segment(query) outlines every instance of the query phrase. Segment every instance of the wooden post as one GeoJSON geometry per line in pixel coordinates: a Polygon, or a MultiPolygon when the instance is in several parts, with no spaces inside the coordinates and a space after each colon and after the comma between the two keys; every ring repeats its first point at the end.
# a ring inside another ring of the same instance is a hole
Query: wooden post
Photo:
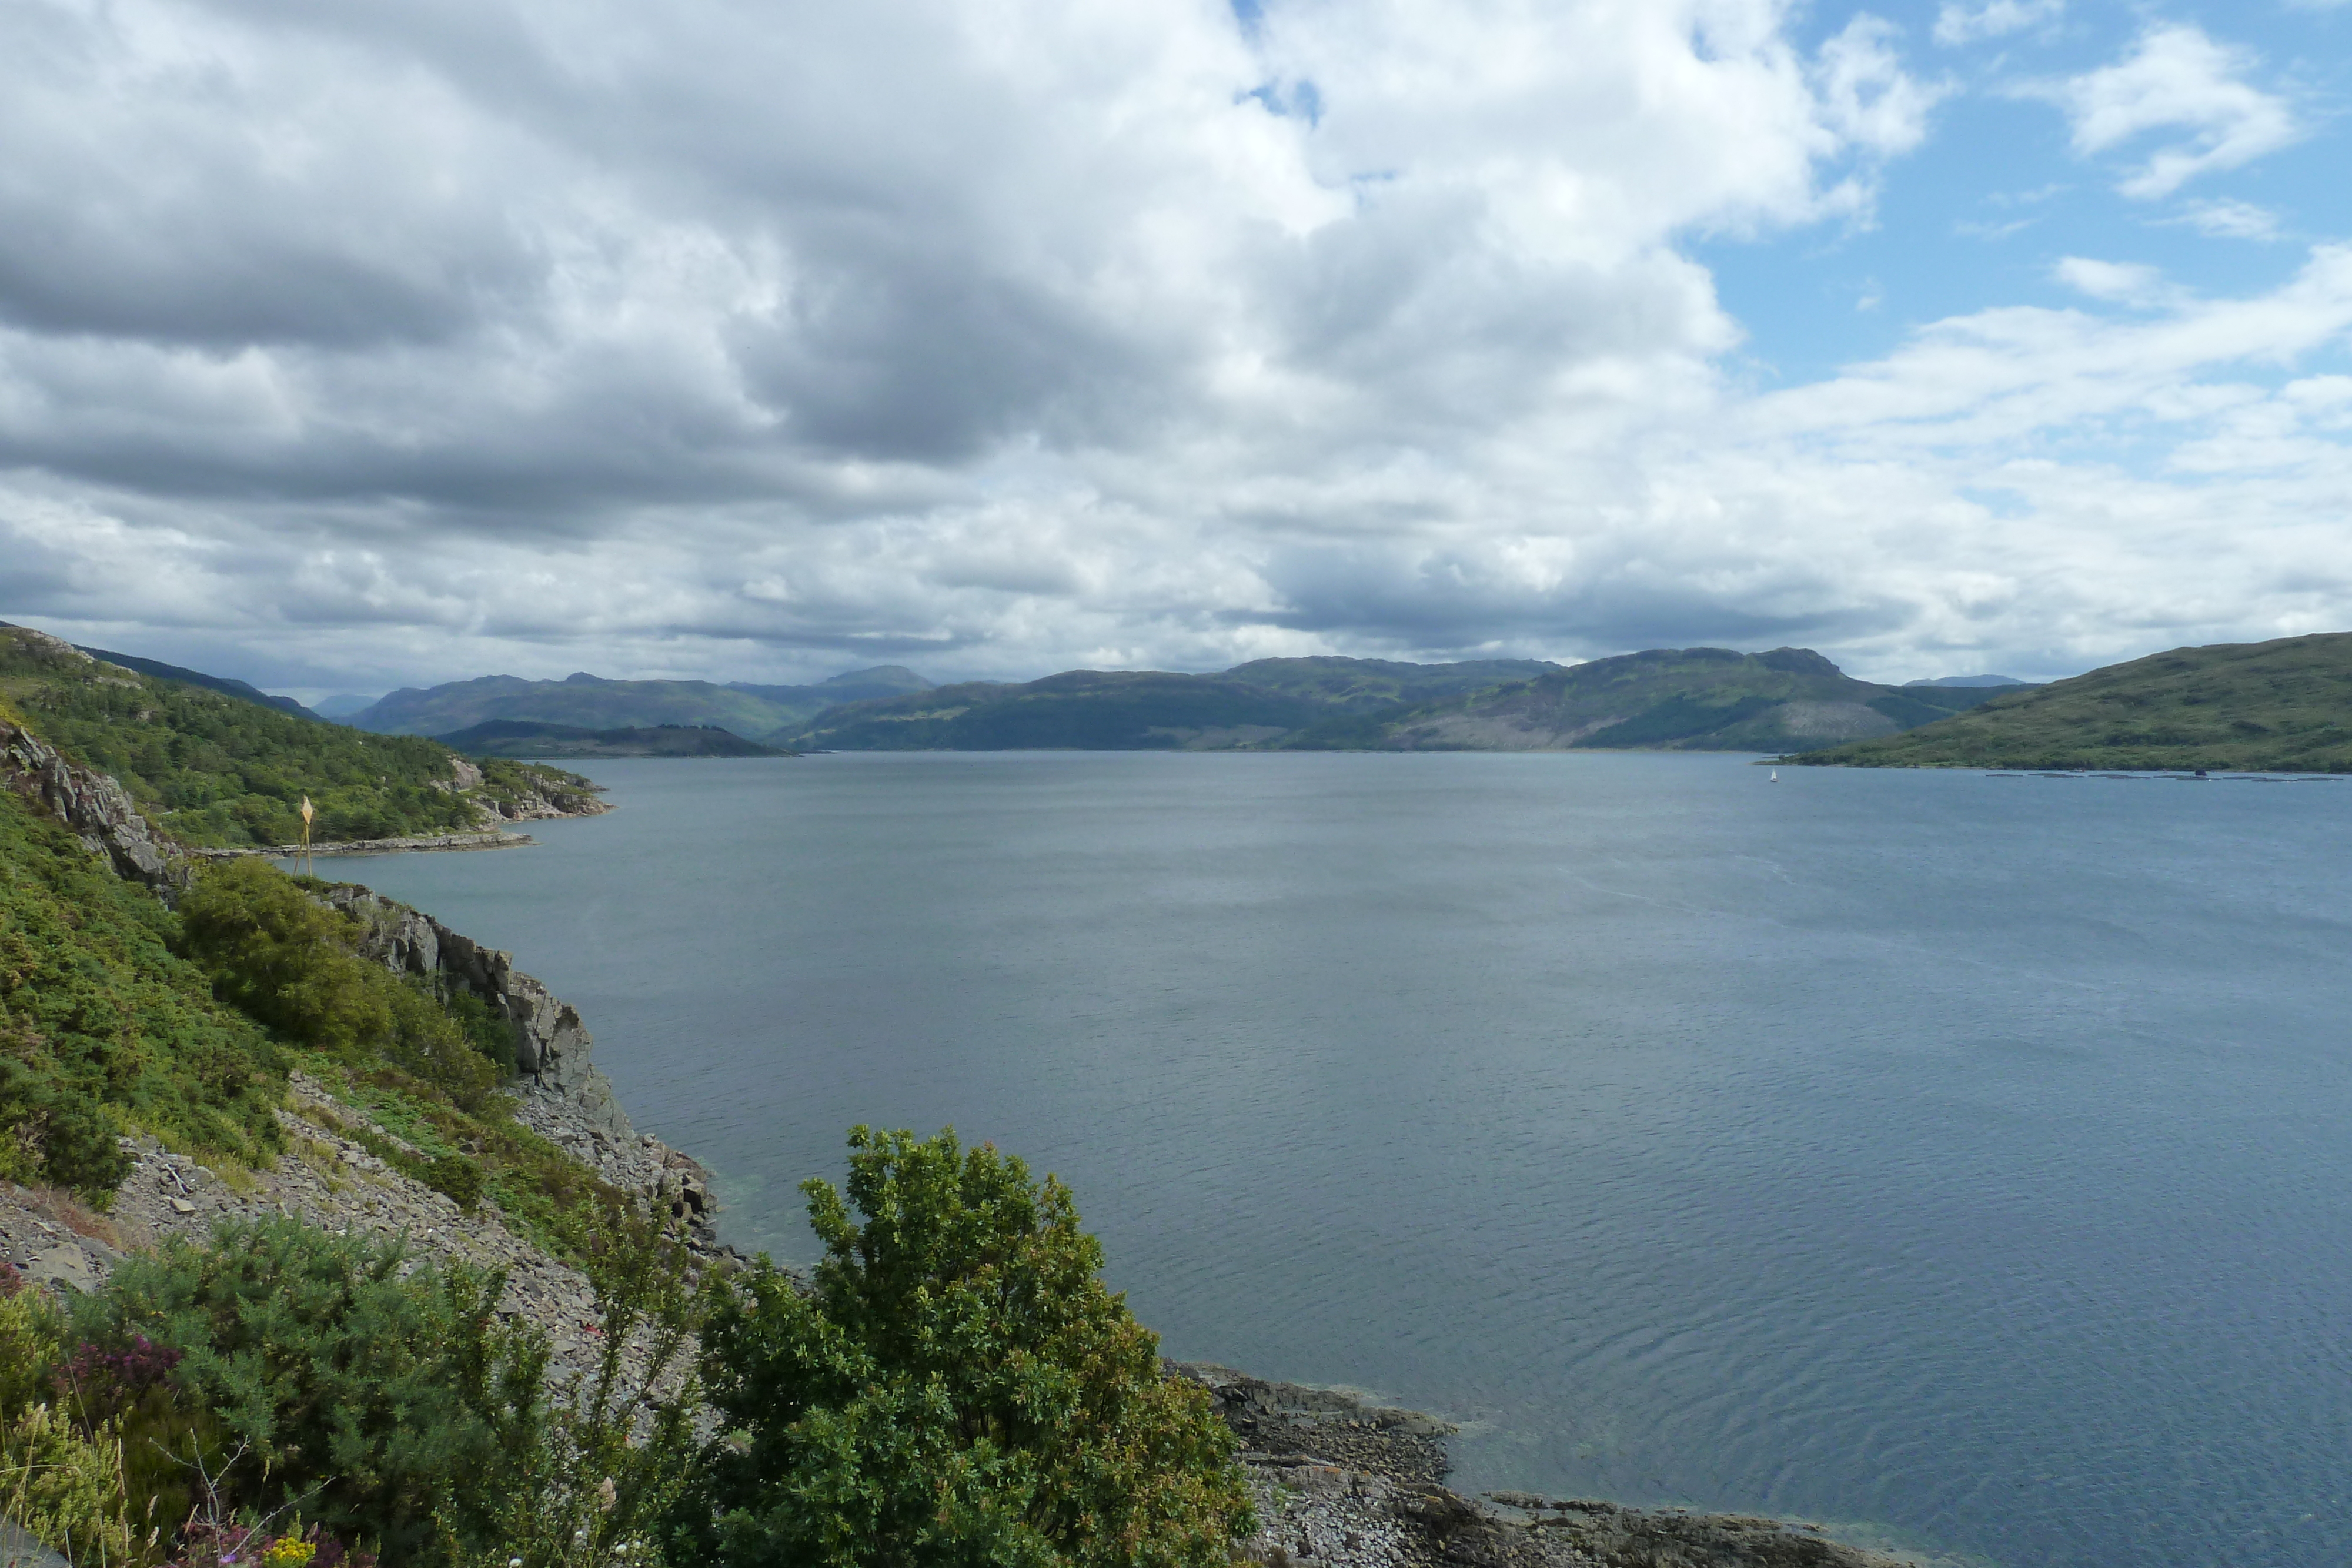
{"type": "Polygon", "coordinates": [[[314,816],[314,808],[307,794],[302,797],[299,810],[303,824],[302,834],[301,859],[306,873],[315,875],[315,862],[311,853],[311,827],[314,816]]]}

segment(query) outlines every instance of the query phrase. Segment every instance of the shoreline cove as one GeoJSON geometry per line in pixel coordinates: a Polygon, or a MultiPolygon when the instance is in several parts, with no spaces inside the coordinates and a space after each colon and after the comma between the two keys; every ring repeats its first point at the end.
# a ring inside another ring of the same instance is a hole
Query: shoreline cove
{"type": "MultiPolygon", "coordinates": [[[[1822,1525],[1506,1491],[1468,1498],[1446,1487],[1452,1425],[1422,1413],[1375,1405],[1352,1393],[1265,1380],[1213,1364],[1163,1362],[1167,1373],[1202,1385],[1236,1437],[1262,1526],[1239,1556],[1271,1568],[1930,1568],[1952,1560],[1886,1555],[1832,1540],[1822,1525]]],[[[142,1135],[121,1140],[133,1165],[104,1213],[55,1191],[0,1184],[0,1252],[31,1284],[58,1291],[94,1290],[126,1255],[175,1237],[201,1244],[223,1219],[284,1216],[334,1233],[404,1239],[412,1257],[504,1271],[500,1315],[527,1319],[549,1335],[551,1375],[587,1370],[599,1351],[594,1300],[585,1277],[509,1228],[494,1204],[462,1205],[392,1166],[371,1145],[417,1152],[369,1113],[298,1070],[277,1113],[289,1147],[269,1170],[214,1168],[142,1135]]],[[[513,1116],[593,1173],[680,1223],[694,1266],[730,1272],[747,1262],[740,1249],[718,1241],[712,1174],[692,1156],[635,1129],[592,1054],[593,1040],[578,1011],[514,965],[511,954],[478,943],[409,905],[346,882],[318,896],[367,922],[360,955],[398,974],[433,979],[477,998],[515,1026],[521,1072],[509,1087],[513,1116]]],[[[188,850],[149,830],[116,781],[47,756],[18,788],[45,804],[119,873],[166,897],[186,885],[188,850]]],[[[510,847],[499,844],[402,844],[401,849],[510,847]]]]}

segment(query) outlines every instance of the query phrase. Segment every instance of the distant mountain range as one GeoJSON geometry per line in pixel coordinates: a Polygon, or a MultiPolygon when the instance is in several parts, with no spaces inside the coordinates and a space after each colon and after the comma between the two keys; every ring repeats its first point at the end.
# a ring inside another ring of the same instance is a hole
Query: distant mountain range
{"type": "Polygon", "coordinates": [[[1787,758],[1789,762],[1904,767],[2352,772],[2352,633],[2323,633],[2260,643],[2179,648],[2027,690],[1993,690],[1971,711],[1907,733],[1787,758]]]}
{"type": "Polygon", "coordinates": [[[1650,651],[1568,667],[1526,660],[1422,665],[1339,658],[1260,660],[1217,674],[1074,671],[1020,685],[961,685],[840,706],[783,740],[806,749],[1182,748],[1556,750],[1576,748],[1790,749],[1896,732],[1945,717],[1993,694],[1977,686],[1900,688],[1852,680],[1816,652],[1787,648],[1758,655],[1706,648],[1650,651]]]}
{"type": "Polygon", "coordinates": [[[829,712],[785,739],[803,749],[1225,749],[1276,742],[1335,716],[1385,711],[1427,698],[1518,682],[1556,666],[1535,661],[1486,661],[1429,665],[1332,657],[1257,660],[1219,674],[1071,671],[1021,684],[971,683],[856,703],[829,712]]]}
{"type": "MultiPolygon", "coordinates": [[[[2040,687],[1996,674],[1947,676],[1895,686],[1853,680],[1817,652],[1787,647],[1756,654],[1713,648],[1649,650],[1571,666],[1511,659],[1427,664],[1334,656],[1258,660],[1216,674],[1070,671],[1030,682],[933,685],[909,669],[882,665],[806,685],[605,680],[582,673],[559,683],[498,676],[392,693],[352,716],[356,728],[425,737],[474,757],[758,756],[795,749],[1689,749],[1780,753],[1790,763],[2053,768],[2352,771],[2352,633],[2326,633],[2254,643],[2178,649],[2040,687]]],[[[128,672],[226,695],[349,736],[310,708],[245,683],[136,656],[83,650],[128,672]]]]}
{"type": "MultiPolygon", "coordinates": [[[[1974,675],[1898,688],[1853,680],[1816,652],[1791,648],[1757,654],[1706,648],[1649,651],[1570,667],[1526,659],[1427,664],[1334,656],[1259,659],[1214,674],[1076,670],[1025,683],[970,682],[940,687],[903,666],[876,666],[807,685],[606,679],[582,673],[556,682],[498,675],[392,693],[349,716],[352,727],[383,734],[428,736],[468,755],[560,758],[750,755],[789,749],[1513,749],[1647,748],[1793,751],[1895,733],[1948,716],[2003,689],[1974,675]]],[[[179,674],[294,712],[307,711],[237,683],[179,674]]]]}
{"type": "Polygon", "coordinates": [[[562,681],[530,681],[504,674],[392,693],[346,718],[347,724],[377,733],[446,736],[499,719],[562,725],[590,731],[671,725],[714,726],[762,743],[841,704],[923,691],[931,683],[899,666],[882,666],[839,675],[813,685],[719,685],[702,681],[623,681],[576,673],[562,681]]]}

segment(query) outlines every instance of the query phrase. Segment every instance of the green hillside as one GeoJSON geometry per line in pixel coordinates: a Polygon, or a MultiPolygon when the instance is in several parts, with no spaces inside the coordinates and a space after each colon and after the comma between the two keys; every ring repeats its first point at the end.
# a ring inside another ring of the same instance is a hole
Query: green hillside
{"type": "Polygon", "coordinates": [[[95,658],[139,673],[209,689],[302,717],[317,719],[321,716],[292,698],[266,693],[244,681],[210,674],[162,662],[79,644],[80,650],[95,658]]]}
{"type": "Polygon", "coordinates": [[[486,763],[481,786],[461,789],[447,746],[427,739],[380,737],[290,714],[220,692],[99,662],[41,632],[0,626],[0,699],[14,706],[41,737],[77,761],[119,779],[155,824],[186,844],[209,847],[282,844],[300,838],[299,801],[307,794],[319,810],[312,835],[321,841],[447,832],[477,827],[476,799],[509,799],[533,789],[577,790],[587,784],[576,776],[503,759],[486,763]]]}
{"type": "Polygon", "coordinates": [[[1977,767],[2123,770],[2200,769],[2352,772],[2352,633],[2325,633],[2259,643],[2177,649],[2029,690],[1998,695],[1963,715],[1899,736],[1790,757],[1790,762],[1886,767],[1977,767]]]}
{"type": "Polygon", "coordinates": [[[1894,733],[1946,716],[1990,695],[1984,688],[1895,688],[1851,679],[1816,652],[1786,648],[1758,654],[1699,648],[1646,651],[1548,671],[1531,680],[1434,702],[1332,719],[1278,743],[1283,748],[1434,750],[1689,749],[1775,751],[1803,744],[1894,733]]]}
{"type": "Polygon", "coordinates": [[[444,736],[497,720],[562,725],[590,730],[652,727],[665,725],[711,726],[761,742],[845,703],[895,696],[929,686],[922,677],[893,665],[856,672],[808,686],[720,685],[704,681],[621,681],[576,673],[562,681],[529,681],[506,674],[393,692],[348,720],[358,728],[383,734],[444,736]]]}
{"type": "Polygon", "coordinates": [[[793,754],[750,741],[720,727],[680,725],[596,730],[570,726],[516,720],[493,720],[438,737],[442,745],[471,756],[516,758],[564,758],[651,757],[682,758],[789,756],[793,754]]]}

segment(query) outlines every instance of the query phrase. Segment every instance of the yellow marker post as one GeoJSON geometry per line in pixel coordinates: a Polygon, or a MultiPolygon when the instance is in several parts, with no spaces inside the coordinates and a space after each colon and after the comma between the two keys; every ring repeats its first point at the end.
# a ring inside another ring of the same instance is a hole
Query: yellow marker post
{"type": "Polygon", "coordinates": [[[303,824],[302,834],[301,857],[306,873],[315,875],[315,863],[311,854],[311,827],[314,816],[314,808],[307,794],[301,800],[299,810],[303,824]]]}

